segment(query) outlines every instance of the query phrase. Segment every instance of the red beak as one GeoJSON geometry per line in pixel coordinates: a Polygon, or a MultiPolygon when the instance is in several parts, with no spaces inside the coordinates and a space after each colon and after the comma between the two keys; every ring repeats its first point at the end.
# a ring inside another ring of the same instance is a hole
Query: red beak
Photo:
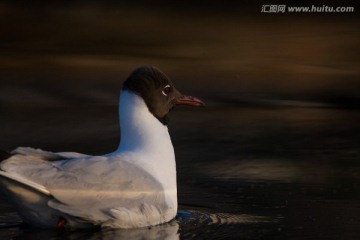
{"type": "Polygon", "coordinates": [[[175,105],[184,105],[200,107],[201,106],[205,106],[205,104],[199,99],[195,97],[182,95],[180,98],[175,101],[175,105]]]}

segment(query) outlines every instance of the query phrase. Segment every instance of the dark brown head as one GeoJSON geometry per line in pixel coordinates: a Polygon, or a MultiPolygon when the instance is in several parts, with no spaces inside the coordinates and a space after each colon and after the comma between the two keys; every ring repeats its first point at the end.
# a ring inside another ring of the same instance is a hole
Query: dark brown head
{"type": "Polygon", "coordinates": [[[144,66],[146,67],[141,67],[133,71],[131,75],[127,78],[123,85],[123,90],[129,90],[137,94],[143,98],[150,112],[160,121],[164,124],[166,124],[166,117],[170,110],[176,105],[204,106],[204,103],[200,100],[194,97],[185,96],[180,93],[175,87],[171,80],[162,72],[158,69],[154,67],[148,66],[144,66]]]}

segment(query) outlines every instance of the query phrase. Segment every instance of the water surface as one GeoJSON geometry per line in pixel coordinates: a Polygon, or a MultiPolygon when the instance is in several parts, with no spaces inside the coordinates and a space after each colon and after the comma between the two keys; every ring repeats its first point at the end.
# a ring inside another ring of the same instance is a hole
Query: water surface
{"type": "MultiPolygon", "coordinates": [[[[178,109],[171,113],[170,130],[177,157],[179,210],[178,217],[171,223],[149,229],[125,230],[82,231],[60,235],[52,230],[37,230],[18,227],[20,220],[8,204],[2,201],[0,206],[2,211],[0,236],[4,239],[47,239],[107,239],[130,238],[139,239],[143,236],[154,239],[240,239],[355,239],[360,237],[359,224],[360,183],[358,155],[360,148],[358,144],[360,127],[357,123],[360,113],[355,110],[348,110],[321,108],[286,108],[209,107],[205,109],[178,109]]],[[[40,109],[31,113],[31,127],[38,133],[26,134],[26,129],[30,123],[23,122],[25,112],[8,112],[7,122],[1,122],[11,127],[2,130],[10,142],[20,141],[14,137],[24,135],[25,140],[47,149],[61,150],[67,148],[84,152],[87,148],[95,154],[116,145],[118,135],[116,121],[116,113],[111,113],[112,107],[106,109],[99,107],[86,108],[82,107],[82,111],[67,108],[49,109],[40,109]],[[76,115],[75,121],[69,121],[61,117],[71,113],[76,115]],[[82,122],[91,115],[92,119],[84,123],[82,122]],[[66,139],[73,139],[69,143],[66,139]]]]}

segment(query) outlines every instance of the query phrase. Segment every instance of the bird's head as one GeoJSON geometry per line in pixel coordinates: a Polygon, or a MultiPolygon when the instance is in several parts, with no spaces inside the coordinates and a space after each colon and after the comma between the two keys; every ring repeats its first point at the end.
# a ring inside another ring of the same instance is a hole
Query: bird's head
{"type": "Polygon", "coordinates": [[[171,80],[162,72],[158,69],[154,67],[148,66],[135,69],[126,80],[123,85],[123,90],[128,90],[142,97],[144,100],[149,110],[157,119],[164,124],[166,124],[166,117],[170,110],[171,110],[177,105],[200,106],[204,106],[204,103],[196,97],[188,96],[181,94],[175,87],[171,80]]]}

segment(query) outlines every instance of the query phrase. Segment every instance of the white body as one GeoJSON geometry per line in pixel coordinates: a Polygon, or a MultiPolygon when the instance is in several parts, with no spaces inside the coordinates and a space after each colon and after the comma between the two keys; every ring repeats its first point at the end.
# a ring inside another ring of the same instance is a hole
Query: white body
{"type": "Polygon", "coordinates": [[[174,151],[167,128],[150,113],[143,99],[137,95],[127,91],[122,91],[120,97],[120,116],[121,142],[117,151],[103,156],[89,156],[76,153],[53,153],[27,148],[19,148],[14,151],[14,155],[1,163],[0,180],[3,191],[14,205],[25,222],[38,227],[55,227],[60,216],[68,221],[68,226],[75,228],[95,226],[118,228],[134,228],[160,224],[169,221],[175,217],[177,210],[176,169],[174,151]],[[50,161],[55,159],[65,159],[58,161],[50,161]]]}

